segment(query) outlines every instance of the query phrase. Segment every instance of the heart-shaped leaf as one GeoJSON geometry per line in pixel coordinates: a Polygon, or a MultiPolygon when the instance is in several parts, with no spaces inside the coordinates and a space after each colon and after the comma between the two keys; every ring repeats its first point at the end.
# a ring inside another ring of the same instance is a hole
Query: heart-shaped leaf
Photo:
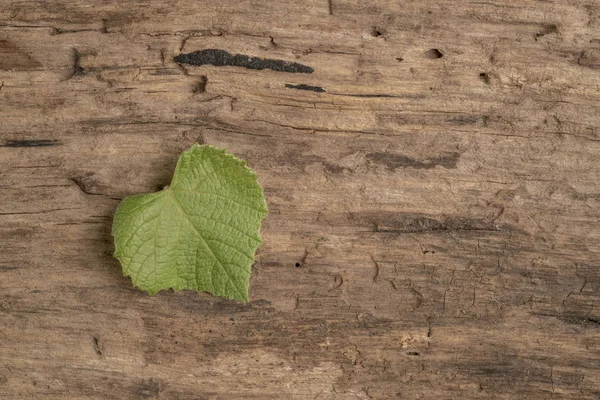
{"type": "Polygon", "coordinates": [[[255,252],[262,242],[260,231],[261,221],[268,213],[263,190],[257,180],[256,174],[246,166],[245,162],[222,150],[211,146],[196,144],[180,156],[171,184],[160,192],[128,197],[119,205],[114,218],[112,232],[115,242],[115,256],[121,263],[124,275],[131,277],[134,285],[152,294],[164,289],[206,291],[214,295],[242,301],[248,301],[249,279],[255,252]]]}

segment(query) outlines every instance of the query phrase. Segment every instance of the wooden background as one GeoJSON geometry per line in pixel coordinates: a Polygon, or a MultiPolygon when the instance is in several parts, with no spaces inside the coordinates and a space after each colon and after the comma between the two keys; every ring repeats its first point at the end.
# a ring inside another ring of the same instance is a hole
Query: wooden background
{"type": "Polygon", "coordinates": [[[0,398],[13,399],[598,399],[600,392],[600,2],[593,0],[451,1],[273,0],[0,1],[0,398]],[[264,244],[257,254],[248,305],[190,292],[162,292],[153,297],[135,290],[112,255],[111,221],[116,207],[122,197],[158,190],[169,183],[178,155],[196,141],[225,148],[249,162],[265,188],[270,212],[263,225],[264,244]],[[292,73],[227,66],[194,66],[173,62],[177,55],[207,49],[298,63],[314,68],[314,73],[292,73]],[[290,88],[301,83],[324,89],[320,92],[290,88]]]}

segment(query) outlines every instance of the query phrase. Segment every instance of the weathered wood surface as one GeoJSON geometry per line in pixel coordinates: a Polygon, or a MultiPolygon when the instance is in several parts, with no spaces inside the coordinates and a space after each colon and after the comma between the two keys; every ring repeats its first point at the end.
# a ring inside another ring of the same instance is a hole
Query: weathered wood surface
{"type": "Polygon", "coordinates": [[[596,0],[514,1],[216,1],[196,0],[127,2],[1,1],[0,18],[0,397],[8,399],[305,399],[474,398],[595,399],[600,397],[600,5],[596,0]],[[248,305],[188,292],[162,292],[153,298],[135,290],[112,255],[111,219],[120,197],[157,190],[168,183],[179,153],[196,141],[224,147],[250,163],[265,188],[271,213],[263,225],[264,246],[258,252],[248,305]],[[227,66],[177,65],[173,57],[207,48],[312,66],[314,73],[292,73],[227,66]],[[321,92],[289,87],[302,84],[322,88],[321,92]]]}

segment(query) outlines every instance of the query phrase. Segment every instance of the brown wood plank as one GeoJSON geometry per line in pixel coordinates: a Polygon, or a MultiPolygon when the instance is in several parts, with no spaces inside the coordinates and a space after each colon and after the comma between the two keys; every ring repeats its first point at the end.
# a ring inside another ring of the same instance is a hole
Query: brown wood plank
{"type": "Polygon", "coordinates": [[[600,395],[600,5],[595,0],[518,1],[270,1],[77,2],[53,1],[5,1],[0,16],[0,399],[384,399],[399,398],[597,399],[600,395]],[[112,255],[111,221],[120,198],[160,189],[169,182],[178,154],[196,141],[220,146],[247,160],[264,185],[270,210],[262,231],[265,243],[258,253],[247,305],[189,292],[162,292],[153,297],[135,290],[112,255]],[[174,56],[208,49],[311,66],[313,73],[292,73],[227,66],[177,64],[174,56]]]}

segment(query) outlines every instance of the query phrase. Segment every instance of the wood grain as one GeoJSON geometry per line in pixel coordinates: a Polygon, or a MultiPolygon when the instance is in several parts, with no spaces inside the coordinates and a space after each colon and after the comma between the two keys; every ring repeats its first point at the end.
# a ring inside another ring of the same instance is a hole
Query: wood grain
{"type": "Polygon", "coordinates": [[[417,399],[598,399],[600,391],[600,6],[596,0],[512,1],[271,1],[193,0],[125,2],[4,1],[0,14],[0,395],[1,399],[417,399]],[[120,198],[160,189],[169,182],[178,154],[195,142],[214,144],[248,160],[266,191],[270,212],[263,226],[264,246],[259,250],[248,305],[188,292],[162,292],[153,298],[132,288],[112,254],[111,221],[120,198]],[[174,57],[207,49],[309,66],[313,73],[293,73],[268,69],[176,63],[174,57]]]}

